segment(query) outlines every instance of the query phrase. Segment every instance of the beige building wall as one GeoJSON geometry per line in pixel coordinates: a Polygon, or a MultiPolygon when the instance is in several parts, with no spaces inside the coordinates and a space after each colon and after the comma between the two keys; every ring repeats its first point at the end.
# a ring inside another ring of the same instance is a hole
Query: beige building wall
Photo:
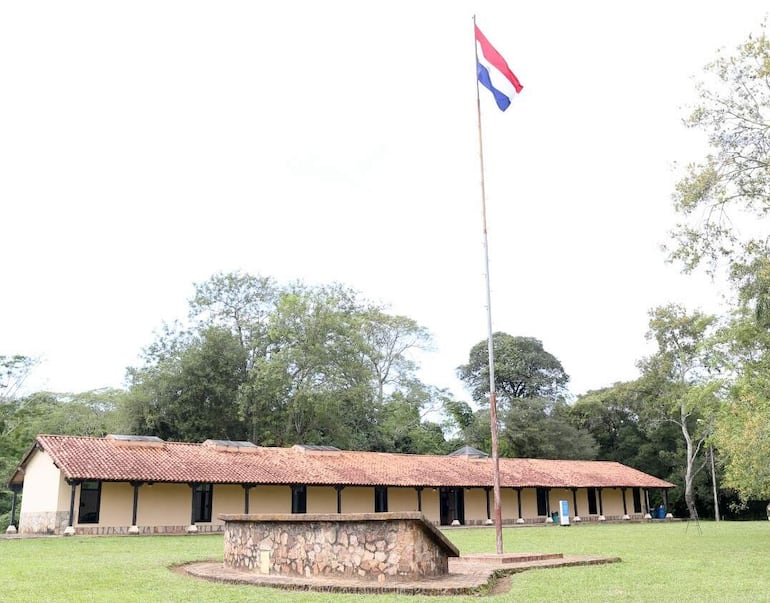
{"type": "Polygon", "coordinates": [[[623,516],[623,505],[622,492],[620,489],[610,488],[604,488],[602,491],[603,511],[605,516],[623,516]]]}
{"type": "Polygon", "coordinates": [[[20,513],[31,513],[65,511],[69,512],[70,487],[66,482],[60,470],[56,467],[48,454],[41,450],[37,450],[32,455],[27,464],[24,475],[23,494],[20,513]]]}
{"type": "Polygon", "coordinates": [[[70,500],[72,488],[65,480],[61,472],[53,463],[49,455],[41,450],[36,450],[30,455],[25,468],[25,475],[22,500],[19,511],[18,528],[20,533],[29,534],[47,534],[60,533],[68,525],[70,500]]]}
{"type": "MultiPolygon", "coordinates": [[[[518,517],[518,496],[516,490],[509,488],[501,488],[501,512],[503,521],[515,521],[518,517]]],[[[494,493],[490,492],[491,502],[491,511],[494,515],[494,493]]]]}
{"type": "MultiPolygon", "coordinates": [[[[307,513],[326,513],[331,514],[337,512],[337,491],[332,487],[307,487],[307,513]]],[[[291,512],[290,508],[285,512],[291,512]]]]}
{"type": "MultiPolygon", "coordinates": [[[[102,482],[99,507],[99,524],[81,524],[85,526],[97,525],[102,526],[131,526],[133,502],[133,487],[127,482],[102,482]]],[[[80,498],[80,485],[76,493],[76,525],[81,525],[77,508],[80,498]]]]}
{"type": "MultiPolygon", "coordinates": [[[[486,497],[484,489],[480,488],[466,488],[464,491],[465,523],[476,523],[485,521],[487,519],[486,510],[486,497]]],[[[490,512],[492,512],[493,506],[493,494],[490,492],[490,512]]]]}
{"type": "Polygon", "coordinates": [[[291,488],[288,486],[264,486],[260,485],[250,489],[250,513],[291,513],[291,488]]]}
{"type": "Polygon", "coordinates": [[[572,503],[570,507],[572,516],[576,516],[585,517],[589,517],[588,492],[586,488],[581,488],[577,490],[577,507],[578,508],[574,509],[572,503]]]}
{"type": "Polygon", "coordinates": [[[422,492],[422,512],[429,521],[436,523],[440,522],[440,501],[438,489],[432,488],[425,488],[422,492]]]}
{"type": "Polygon", "coordinates": [[[212,519],[211,523],[215,525],[222,525],[225,523],[217,517],[221,514],[237,514],[244,513],[245,509],[245,494],[244,489],[241,485],[219,484],[214,484],[212,496],[212,519]]]}
{"type": "Polygon", "coordinates": [[[568,501],[570,516],[574,516],[572,491],[570,489],[558,488],[554,488],[549,491],[549,495],[550,513],[556,513],[560,512],[560,501],[564,500],[568,501]]]}
{"type": "Polygon", "coordinates": [[[137,512],[137,526],[185,526],[190,525],[192,501],[192,490],[188,484],[168,483],[156,483],[152,485],[144,484],[139,489],[137,512]]]}
{"type": "Polygon", "coordinates": [[[417,491],[413,488],[397,488],[388,488],[388,511],[392,512],[411,511],[417,511],[418,506],[417,495],[417,491]]]}
{"type": "Polygon", "coordinates": [[[525,519],[532,519],[538,517],[537,508],[537,497],[535,488],[525,488],[521,490],[522,504],[522,517],[525,519]]]}
{"type": "Polygon", "coordinates": [[[342,492],[342,513],[370,513],[374,512],[374,487],[346,487],[342,492]]]}

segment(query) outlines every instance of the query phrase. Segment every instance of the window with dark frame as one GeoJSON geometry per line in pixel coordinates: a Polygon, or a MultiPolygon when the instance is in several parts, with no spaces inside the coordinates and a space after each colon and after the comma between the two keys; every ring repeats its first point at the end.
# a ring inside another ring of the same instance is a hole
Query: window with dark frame
{"type": "Polygon", "coordinates": [[[298,485],[296,486],[292,486],[292,506],[291,510],[292,514],[303,514],[307,512],[307,487],[303,485],[298,485]]]}
{"type": "Polygon", "coordinates": [[[589,510],[589,515],[597,515],[597,509],[596,488],[590,486],[587,490],[587,494],[589,510]]]}
{"type": "Polygon", "coordinates": [[[208,483],[198,483],[193,488],[193,504],[194,514],[193,521],[196,523],[200,522],[203,523],[211,522],[212,510],[213,488],[212,484],[208,483]]]}
{"type": "Polygon", "coordinates": [[[633,509],[634,513],[642,513],[642,503],[641,488],[633,488],[633,509]]]}
{"type": "Polygon", "coordinates": [[[99,522],[101,481],[83,481],[80,486],[80,495],[78,519],[78,523],[83,524],[96,524],[99,522]]]}
{"type": "Polygon", "coordinates": [[[388,511],[388,498],[387,487],[381,486],[376,486],[374,493],[374,509],[375,513],[383,513],[388,511]]]}

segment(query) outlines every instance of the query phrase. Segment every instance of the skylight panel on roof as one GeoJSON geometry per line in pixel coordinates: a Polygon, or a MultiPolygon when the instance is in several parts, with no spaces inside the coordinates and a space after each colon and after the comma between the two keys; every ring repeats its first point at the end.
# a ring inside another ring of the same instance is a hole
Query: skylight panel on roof
{"type": "Polygon", "coordinates": [[[208,439],[202,443],[204,447],[226,452],[257,452],[260,448],[253,443],[248,441],[240,441],[224,440],[208,439]]]}
{"type": "Polygon", "coordinates": [[[114,434],[108,434],[105,439],[112,440],[115,444],[123,446],[140,447],[162,447],[166,443],[162,439],[156,436],[138,435],[114,434]]]}
{"type": "Polygon", "coordinates": [[[163,442],[165,441],[156,436],[138,435],[110,434],[105,437],[109,439],[124,441],[141,442],[163,442]]]}
{"type": "Polygon", "coordinates": [[[206,441],[219,446],[225,446],[239,448],[254,448],[257,446],[255,444],[249,441],[241,441],[223,440],[211,439],[206,441]]]}
{"type": "Polygon", "coordinates": [[[336,454],[343,452],[338,448],[333,446],[323,445],[313,445],[297,444],[292,447],[293,449],[303,453],[310,454],[336,454]]]}

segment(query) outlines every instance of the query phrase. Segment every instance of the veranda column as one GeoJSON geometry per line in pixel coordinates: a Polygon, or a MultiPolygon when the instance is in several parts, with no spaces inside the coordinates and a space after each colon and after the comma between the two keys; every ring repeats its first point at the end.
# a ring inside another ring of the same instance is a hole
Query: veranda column
{"type": "Polygon", "coordinates": [[[513,489],[517,492],[517,500],[518,516],[516,522],[519,524],[525,523],[522,514],[521,491],[523,490],[519,487],[513,489]]]}
{"type": "Polygon", "coordinates": [[[254,486],[254,484],[242,484],[242,488],[244,489],[244,514],[249,514],[250,504],[250,491],[254,486]]]}
{"type": "Polygon", "coordinates": [[[71,487],[70,505],[69,512],[68,527],[64,531],[64,536],[70,536],[75,534],[74,523],[74,511],[76,492],[77,487],[80,482],[76,480],[66,480],[71,487]]]}
{"type": "Polygon", "coordinates": [[[138,498],[139,496],[139,489],[143,482],[139,481],[133,481],[129,483],[133,488],[133,494],[132,517],[131,524],[128,531],[129,534],[138,534],[139,530],[137,524],[138,498]]]}
{"type": "Polygon", "coordinates": [[[19,484],[13,484],[9,486],[13,494],[10,516],[9,525],[5,532],[8,534],[16,534],[18,530],[15,520],[17,500],[18,494],[21,490],[22,486],[19,484]]]}
{"type": "Polygon", "coordinates": [[[574,513],[573,522],[580,522],[581,520],[580,515],[578,510],[577,493],[577,488],[571,488],[573,497],[573,503],[574,513]]]}
{"type": "Polygon", "coordinates": [[[601,521],[605,521],[606,519],[603,512],[603,493],[602,495],[603,488],[599,487],[597,489],[599,500],[599,516],[598,520],[601,521]]]}
{"type": "Polygon", "coordinates": [[[418,512],[422,512],[422,495],[423,487],[417,487],[415,488],[417,495],[417,508],[418,512]]]}
{"type": "Polygon", "coordinates": [[[623,520],[629,520],[630,518],[627,511],[627,507],[626,494],[627,488],[623,487],[622,486],[621,490],[623,502],[623,520]]]}
{"type": "Polygon", "coordinates": [[[486,505],[486,519],[485,524],[490,525],[494,523],[491,518],[490,507],[490,495],[491,487],[485,487],[486,505]]]}
{"type": "Polygon", "coordinates": [[[649,490],[646,487],[643,491],[644,493],[645,512],[644,519],[652,519],[652,512],[650,508],[649,490]]]}
{"type": "Polygon", "coordinates": [[[335,487],[336,493],[336,497],[337,513],[340,514],[342,513],[342,491],[344,488],[344,486],[338,485],[335,487]]]}
{"type": "Polygon", "coordinates": [[[190,523],[186,531],[189,533],[198,533],[198,528],[195,521],[196,515],[196,510],[195,505],[196,501],[195,490],[197,484],[192,482],[187,484],[189,485],[191,492],[191,508],[190,523]]]}

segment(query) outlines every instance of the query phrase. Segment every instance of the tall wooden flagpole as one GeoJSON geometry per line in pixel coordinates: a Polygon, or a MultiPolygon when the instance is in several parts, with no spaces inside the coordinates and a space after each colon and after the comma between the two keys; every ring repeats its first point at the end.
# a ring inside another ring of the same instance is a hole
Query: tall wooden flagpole
{"type": "MultiPolygon", "coordinates": [[[[477,119],[480,166],[480,174],[484,260],[487,309],[488,344],[489,370],[489,400],[493,471],[494,499],[494,518],[496,537],[496,551],[498,555],[503,555],[502,520],[498,443],[498,433],[493,341],[489,260],[484,167],[483,144],[481,120],[479,81],[477,72],[476,82],[477,100],[477,119]]],[[[476,23],[474,14],[473,18],[474,30],[474,48],[477,66],[478,64],[478,49],[475,37],[475,29],[476,23]]]]}

